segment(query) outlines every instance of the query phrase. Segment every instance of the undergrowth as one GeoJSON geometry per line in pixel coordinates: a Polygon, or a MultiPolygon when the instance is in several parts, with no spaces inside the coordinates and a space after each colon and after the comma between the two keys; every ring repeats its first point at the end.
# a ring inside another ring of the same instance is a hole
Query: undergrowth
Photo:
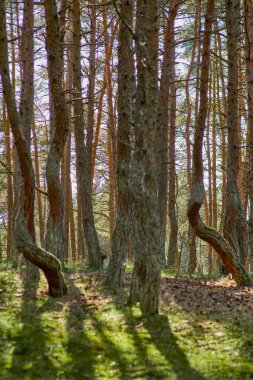
{"type": "Polygon", "coordinates": [[[186,309],[176,302],[162,303],[160,315],[153,317],[142,315],[138,306],[130,307],[126,305],[127,294],[123,292],[116,293],[102,287],[102,275],[75,273],[69,269],[67,276],[70,290],[69,295],[56,299],[48,298],[45,280],[41,279],[39,283],[29,278],[22,278],[9,269],[0,272],[0,380],[33,379],[59,380],[84,379],[143,379],[200,380],[253,379],[253,318],[251,313],[234,316],[215,310],[195,309],[190,307],[186,309]]]}

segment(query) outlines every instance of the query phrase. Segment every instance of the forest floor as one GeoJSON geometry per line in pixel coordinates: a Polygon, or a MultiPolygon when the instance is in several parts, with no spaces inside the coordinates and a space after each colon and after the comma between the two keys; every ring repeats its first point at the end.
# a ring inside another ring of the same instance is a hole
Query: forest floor
{"type": "Polygon", "coordinates": [[[23,278],[11,270],[0,270],[0,380],[37,379],[45,380],[118,379],[223,380],[253,379],[253,288],[237,287],[234,282],[227,279],[191,279],[163,275],[162,286],[162,297],[160,315],[153,317],[142,315],[138,307],[128,307],[126,303],[130,277],[127,277],[125,290],[117,294],[102,286],[103,274],[82,274],[68,271],[67,278],[70,290],[68,295],[57,299],[48,298],[46,284],[43,278],[40,283],[23,278]]]}

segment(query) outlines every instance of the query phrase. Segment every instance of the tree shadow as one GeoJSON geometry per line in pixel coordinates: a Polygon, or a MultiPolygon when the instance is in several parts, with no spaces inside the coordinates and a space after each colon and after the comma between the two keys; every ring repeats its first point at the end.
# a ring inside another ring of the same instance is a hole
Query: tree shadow
{"type": "Polygon", "coordinates": [[[184,351],[179,347],[177,340],[170,327],[168,317],[164,315],[153,316],[141,315],[134,315],[132,307],[122,305],[122,300],[128,298],[124,291],[120,291],[118,294],[114,294],[113,299],[114,304],[118,306],[121,305],[121,311],[123,314],[127,325],[126,328],[126,332],[132,337],[135,348],[135,353],[141,366],[132,369],[133,378],[137,378],[141,377],[150,379],[165,379],[196,380],[203,380],[206,378],[193,368],[192,368],[184,351]],[[151,355],[148,349],[150,345],[154,346],[156,350],[160,353],[158,361],[153,357],[151,355]],[[140,367],[145,371],[145,377],[143,372],[140,374],[140,367]]]}
{"type": "Polygon", "coordinates": [[[54,304],[48,300],[48,305],[41,308],[37,305],[36,297],[39,284],[39,275],[33,274],[33,276],[25,275],[23,282],[23,294],[21,310],[17,318],[22,326],[20,331],[15,339],[15,348],[13,352],[12,365],[10,369],[10,373],[13,377],[13,379],[26,379],[30,378],[37,379],[45,378],[52,379],[57,377],[57,370],[50,359],[50,348],[47,343],[48,339],[46,329],[42,325],[41,315],[45,308],[50,308],[54,307],[54,304]]]}
{"type": "Polygon", "coordinates": [[[146,316],[144,319],[144,325],[149,333],[153,343],[159,351],[166,359],[168,363],[171,367],[173,371],[177,376],[178,379],[183,380],[203,380],[206,378],[193,368],[192,368],[186,355],[182,349],[178,346],[177,339],[171,329],[169,324],[168,317],[164,315],[152,316],[154,317],[146,316]]]}
{"type": "Polygon", "coordinates": [[[252,314],[253,308],[253,288],[236,286],[234,282],[226,278],[216,279],[212,278],[194,279],[185,279],[165,278],[164,281],[163,301],[169,304],[173,302],[181,308],[189,317],[194,336],[200,341],[206,332],[209,336],[215,332],[222,335],[215,335],[216,346],[225,339],[230,340],[232,336],[235,340],[231,348],[231,352],[227,351],[227,355],[231,356],[229,363],[223,363],[223,371],[227,373],[233,373],[236,378],[251,378],[253,375],[249,370],[253,355],[253,318],[252,314]],[[209,322],[217,324],[211,326],[220,326],[221,331],[212,331],[209,322]],[[238,364],[237,368],[233,367],[233,356],[238,364]]]}
{"type": "Polygon", "coordinates": [[[67,350],[71,360],[68,366],[66,374],[67,378],[76,379],[92,379],[101,378],[98,368],[103,361],[113,364],[117,373],[117,378],[126,379],[127,367],[127,363],[114,343],[109,337],[107,333],[108,326],[104,325],[103,321],[101,321],[95,311],[87,305],[84,295],[72,280],[70,286],[71,299],[69,302],[69,307],[67,319],[67,336],[68,334],[67,350]]]}

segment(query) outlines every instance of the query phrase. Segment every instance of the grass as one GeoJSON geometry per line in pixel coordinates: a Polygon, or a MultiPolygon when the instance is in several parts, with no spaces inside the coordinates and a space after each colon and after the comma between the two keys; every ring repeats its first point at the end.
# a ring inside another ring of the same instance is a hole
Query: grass
{"type": "Polygon", "coordinates": [[[203,309],[185,309],[175,302],[169,305],[164,302],[161,306],[160,316],[152,317],[142,315],[139,308],[125,306],[125,293],[116,294],[103,288],[100,276],[91,276],[75,275],[69,271],[68,278],[70,294],[56,300],[49,298],[46,293],[46,285],[43,279],[39,282],[29,279],[22,279],[11,270],[2,270],[0,274],[0,380],[32,379],[60,380],[83,379],[149,379],[194,380],[213,379],[222,380],[253,379],[253,315],[240,315],[235,319],[216,310],[211,312],[203,309]]]}

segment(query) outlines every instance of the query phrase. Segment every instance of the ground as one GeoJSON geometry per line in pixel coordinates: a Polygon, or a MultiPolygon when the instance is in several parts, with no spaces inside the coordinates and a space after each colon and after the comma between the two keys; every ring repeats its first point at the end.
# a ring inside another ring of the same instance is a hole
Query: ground
{"type": "Polygon", "coordinates": [[[80,274],[69,271],[67,275],[70,291],[68,295],[57,299],[48,298],[45,280],[41,279],[39,284],[9,269],[0,271],[0,380],[32,379],[60,380],[89,379],[121,379],[222,380],[253,379],[253,289],[236,287],[231,280],[195,279],[163,275],[162,284],[161,314],[155,317],[143,316],[137,306],[131,308],[126,304],[129,280],[128,276],[124,291],[116,293],[102,287],[103,274],[80,274]]]}

